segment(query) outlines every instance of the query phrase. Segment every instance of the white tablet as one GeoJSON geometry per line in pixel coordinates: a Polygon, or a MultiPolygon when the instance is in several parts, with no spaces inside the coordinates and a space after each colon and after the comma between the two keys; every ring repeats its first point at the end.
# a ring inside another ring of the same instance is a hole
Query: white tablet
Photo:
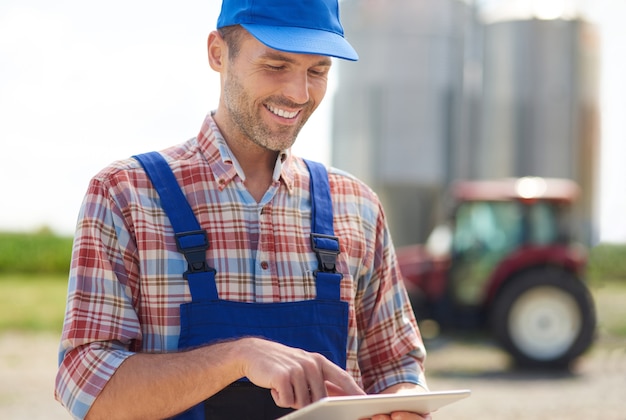
{"type": "Polygon", "coordinates": [[[378,414],[386,414],[397,411],[404,411],[420,413],[428,413],[433,412],[443,406],[467,397],[471,394],[469,389],[430,392],[418,394],[386,394],[351,396],[335,397],[327,397],[280,418],[279,420],[355,420],[368,417],[378,414]]]}

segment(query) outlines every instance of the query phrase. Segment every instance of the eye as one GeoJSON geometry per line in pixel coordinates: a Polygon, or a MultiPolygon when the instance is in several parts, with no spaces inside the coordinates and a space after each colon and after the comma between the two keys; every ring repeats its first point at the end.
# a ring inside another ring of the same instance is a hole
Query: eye
{"type": "Polygon", "coordinates": [[[321,77],[326,76],[328,72],[328,68],[327,68],[323,67],[325,68],[311,68],[309,71],[309,73],[315,76],[321,77]]]}
{"type": "Polygon", "coordinates": [[[285,67],[284,65],[276,64],[266,64],[266,68],[271,71],[280,71],[285,69],[285,67]]]}

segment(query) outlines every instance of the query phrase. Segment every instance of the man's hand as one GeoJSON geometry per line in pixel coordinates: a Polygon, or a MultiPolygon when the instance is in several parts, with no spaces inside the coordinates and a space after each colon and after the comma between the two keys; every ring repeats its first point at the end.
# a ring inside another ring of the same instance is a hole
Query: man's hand
{"type": "MultiPolygon", "coordinates": [[[[420,413],[402,412],[394,412],[390,414],[383,414],[372,416],[370,420],[432,420],[430,413],[418,414],[420,413]]],[[[409,384],[398,384],[391,387],[382,392],[384,394],[417,394],[427,392],[427,390],[419,385],[409,384]]],[[[366,420],[365,418],[360,420],[366,420]]]]}
{"type": "Polygon", "coordinates": [[[349,374],[321,355],[256,338],[244,338],[201,347],[187,351],[158,354],[138,353],[126,359],[116,371],[95,401],[88,413],[88,419],[109,419],[113,411],[118,419],[151,419],[170,417],[210,397],[238,379],[245,376],[256,385],[270,389],[276,404],[282,407],[300,408],[327,395],[358,395],[364,393],[349,374]],[[133,389],[133,393],[127,393],[128,389],[133,389]]]}
{"type": "Polygon", "coordinates": [[[258,386],[270,389],[275,402],[278,406],[298,409],[329,395],[365,395],[364,391],[360,388],[349,374],[320,354],[307,352],[300,349],[285,346],[281,344],[256,338],[247,338],[239,340],[238,354],[241,358],[242,375],[258,386]]]}

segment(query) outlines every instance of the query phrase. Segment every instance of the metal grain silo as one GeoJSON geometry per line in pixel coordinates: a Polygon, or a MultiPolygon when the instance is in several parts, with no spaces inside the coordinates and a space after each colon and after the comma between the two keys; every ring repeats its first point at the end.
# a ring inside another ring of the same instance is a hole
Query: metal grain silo
{"type": "Polygon", "coordinates": [[[518,18],[510,17],[485,23],[484,34],[483,88],[481,134],[477,140],[476,160],[471,176],[478,178],[532,175],[537,176],[570,178],[581,186],[582,196],[577,209],[578,236],[582,241],[591,242],[593,235],[594,196],[599,148],[599,112],[598,39],[596,27],[575,15],[570,17],[556,16],[552,19],[541,19],[536,16],[518,18]]]}
{"type": "MultiPolygon", "coordinates": [[[[342,18],[347,36],[362,58],[357,64],[339,62],[339,83],[334,99],[332,153],[332,163],[353,173],[371,184],[383,200],[396,244],[422,242],[434,223],[444,216],[443,192],[453,179],[477,179],[532,175],[570,178],[581,184],[583,195],[577,214],[581,239],[590,242],[593,230],[593,199],[599,138],[598,117],[598,43],[595,28],[574,13],[552,16],[550,20],[530,14],[521,17],[514,13],[486,16],[476,4],[455,0],[346,0],[341,3],[342,18]]],[[[517,10],[521,4],[535,3],[503,0],[496,2],[500,10],[517,10]]]]}
{"type": "Polygon", "coordinates": [[[464,23],[467,17],[467,6],[456,0],[346,0],[341,3],[342,19],[347,37],[360,54],[360,60],[356,65],[339,63],[339,83],[334,102],[332,163],[364,179],[379,193],[389,215],[389,221],[396,243],[411,243],[425,238],[437,213],[440,194],[448,180],[450,149],[460,113],[463,66],[464,23]]]}

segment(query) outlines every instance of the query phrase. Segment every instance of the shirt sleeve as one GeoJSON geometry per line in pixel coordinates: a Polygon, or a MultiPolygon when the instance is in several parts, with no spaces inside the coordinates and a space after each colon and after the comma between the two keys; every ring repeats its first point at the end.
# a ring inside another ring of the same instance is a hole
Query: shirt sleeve
{"type": "Polygon", "coordinates": [[[132,286],[133,279],[137,279],[138,273],[133,242],[123,220],[122,213],[102,181],[94,178],[91,182],[80,211],[73,247],[66,311],[59,353],[59,366],[55,387],[55,396],[70,412],[74,418],[84,418],[95,399],[119,366],[131,355],[141,340],[141,331],[137,314],[133,305],[133,296],[136,292],[132,286]]]}
{"type": "Polygon", "coordinates": [[[396,384],[403,383],[417,384],[427,389],[424,373],[424,364],[426,352],[402,279],[390,234],[385,220],[383,210],[380,206],[376,228],[375,250],[371,269],[359,280],[365,287],[362,300],[362,307],[358,320],[364,332],[359,350],[359,362],[363,376],[363,385],[367,393],[378,393],[396,384]]]}

